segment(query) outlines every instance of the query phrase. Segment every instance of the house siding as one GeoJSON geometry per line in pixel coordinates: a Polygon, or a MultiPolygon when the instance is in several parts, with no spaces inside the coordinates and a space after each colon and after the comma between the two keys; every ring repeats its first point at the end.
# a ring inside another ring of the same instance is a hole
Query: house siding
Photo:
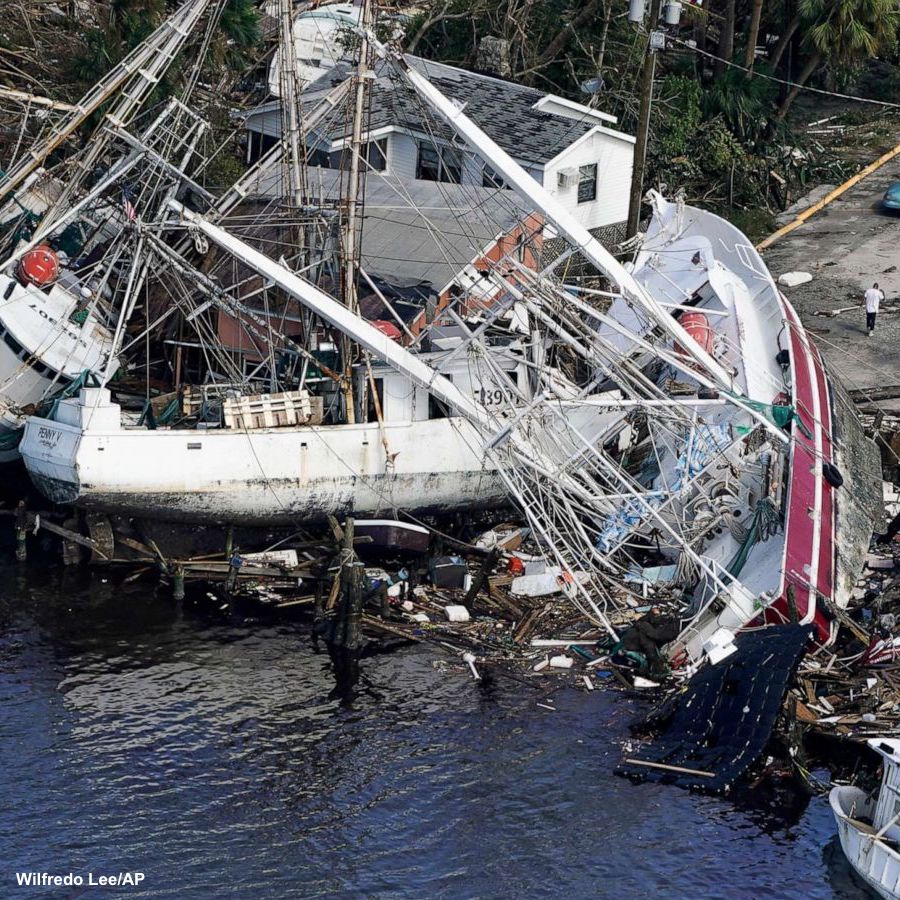
{"type": "Polygon", "coordinates": [[[416,174],[417,152],[417,145],[413,138],[405,134],[394,132],[388,136],[388,156],[387,165],[389,173],[403,179],[414,179],[416,174]]]}
{"type": "Polygon", "coordinates": [[[592,229],[621,222],[627,219],[633,165],[634,143],[597,131],[565,151],[545,167],[544,187],[555,197],[562,202],[584,227],[592,229]],[[597,163],[597,197],[594,201],[578,204],[577,174],[579,166],[597,163]],[[558,173],[566,169],[574,169],[575,175],[567,189],[558,187],[558,173]]]}

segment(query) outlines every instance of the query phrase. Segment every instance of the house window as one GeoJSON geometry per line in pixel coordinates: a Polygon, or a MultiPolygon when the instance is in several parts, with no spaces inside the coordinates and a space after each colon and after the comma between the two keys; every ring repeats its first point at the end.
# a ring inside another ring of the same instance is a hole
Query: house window
{"type": "Polygon", "coordinates": [[[506,185],[503,179],[488,165],[483,165],[482,183],[483,187],[494,188],[505,188],[506,185]]]}
{"type": "Polygon", "coordinates": [[[428,143],[419,143],[416,173],[416,178],[420,180],[440,181],[461,184],[462,162],[461,153],[453,148],[446,147],[440,148],[428,143]]]}
{"type": "Polygon", "coordinates": [[[595,200],[597,196],[597,164],[579,166],[578,194],[577,198],[579,204],[595,200]]]}
{"type": "Polygon", "coordinates": [[[387,149],[387,138],[369,142],[367,146],[367,160],[370,167],[376,171],[385,171],[386,167],[387,149]]]}
{"type": "Polygon", "coordinates": [[[327,152],[319,148],[318,148],[311,151],[308,156],[308,165],[326,168],[330,168],[330,158],[327,152]]]}

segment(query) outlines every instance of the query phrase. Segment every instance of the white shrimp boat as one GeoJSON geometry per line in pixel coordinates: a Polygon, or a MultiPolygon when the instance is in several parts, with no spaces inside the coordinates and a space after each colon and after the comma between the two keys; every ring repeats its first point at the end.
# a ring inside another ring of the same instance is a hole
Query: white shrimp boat
{"type": "Polygon", "coordinates": [[[18,277],[0,273],[0,374],[0,463],[15,461],[19,456],[17,447],[23,411],[32,411],[34,404],[53,391],[66,388],[86,370],[103,371],[107,366],[113,346],[113,334],[89,312],[80,323],[71,317],[82,297],[68,288],[65,278],[43,288],[18,277]]]}
{"type": "MultiPolygon", "coordinates": [[[[324,520],[329,515],[375,516],[401,509],[420,514],[497,506],[506,500],[506,489],[494,468],[487,463],[476,428],[452,409],[447,416],[409,378],[387,367],[373,367],[373,379],[382,402],[381,418],[349,424],[303,424],[274,427],[223,427],[196,429],[158,427],[152,431],[124,417],[106,388],[83,388],[78,397],[61,401],[53,421],[31,418],[27,422],[21,450],[32,479],[41,492],[55,502],[132,516],[182,521],[273,525],[324,520]]],[[[471,395],[483,389],[484,381],[473,382],[465,357],[446,371],[461,391],[471,395]]],[[[511,351],[497,358],[499,364],[512,371],[523,366],[511,351]]],[[[422,358],[435,365],[442,354],[423,354],[422,358]]]]}
{"type": "Polygon", "coordinates": [[[0,175],[0,463],[14,461],[25,418],[43,404],[75,391],[86,372],[109,378],[120,368],[113,351],[119,352],[119,326],[125,321],[146,278],[146,256],[138,234],[141,218],[151,219],[162,204],[188,185],[207,201],[211,195],[185,175],[208,125],[189,108],[190,89],[178,100],[172,99],[132,133],[158,84],[193,34],[212,0],[187,0],[90,90],[59,124],[0,175]],[[106,110],[94,135],[78,152],[51,171],[45,170],[52,153],[106,103],[106,110]]]}
{"type": "Polygon", "coordinates": [[[829,795],[829,802],[837,824],[839,838],[842,849],[853,869],[873,891],[887,900],[898,900],[900,896],[900,740],[892,738],[870,738],[867,743],[883,760],[882,784],[877,796],[852,786],[834,786],[829,795]]]}

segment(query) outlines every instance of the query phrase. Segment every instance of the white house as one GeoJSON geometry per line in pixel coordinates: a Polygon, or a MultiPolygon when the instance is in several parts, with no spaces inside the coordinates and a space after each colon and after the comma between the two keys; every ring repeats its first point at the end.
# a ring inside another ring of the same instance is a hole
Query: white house
{"type": "MultiPolygon", "coordinates": [[[[561,201],[584,226],[592,230],[622,223],[627,217],[635,138],[614,129],[615,117],[563,98],[493,77],[418,58],[408,57],[441,91],[465,107],[466,113],[494,140],[561,201]]],[[[378,63],[372,84],[366,136],[370,168],[401,178],[491,187],[503,187],[492,170],[467,149],[386,63],[378,63]]],[[[349,138],[349,117],[338,112],[326,123],[307,136],[311,164],[340,168],[349,138]]],[[[281,138],[280,100],[252,109],[246,116],[248,162],[252,161],[281,138]]],[[[349,76],[349,64],[341,61],[303,92],[303,108],[312,108],[333,86],[349,76]]]]}

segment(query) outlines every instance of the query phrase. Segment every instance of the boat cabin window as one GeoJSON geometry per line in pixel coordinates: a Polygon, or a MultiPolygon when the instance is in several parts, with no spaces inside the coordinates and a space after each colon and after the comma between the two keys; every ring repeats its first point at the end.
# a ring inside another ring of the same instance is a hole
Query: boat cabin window
{"type": "Polygon", "coordinates": [[[308,165],[325,168],[330,168],[330,155],[325,151],[320,148],[317,148],[308,153],[308,165]]]}
{"type": "Polygon", "coordinates": [[[419,141],[416,174],[416,179],[461,184],[462,162],[461,152],[448,147],[439,148],[429,143],[419,141]]]}
{"type": "Polygon", "coordinates": [[[384,418],[384,378],[374,378],[375,392],[371,391],[371,384],[368,384],[369,389],[366,393],[367,399],[367,410],[366,421],[372,422],[378,421],[378,409],[380,409],[384,418]],[[375,398],[376,393],[378,400],[378,407],[376,407],[375,398]]]}
{"type": "MultiPolygon", "coordinates": [[[[450,415],[450,411],[446,404],[436,398],[432,394],[428,394],[428,419],[435,419],[448,418],[450,415]]],[[[450,374],[445,374],[445,378],[452,382],[453,378],[450,374]]]]}
{"type": "Polygon", "coordinates": [[[579,204],[594,201],[597,196],[597,163],[585,165],[579,167],[578,193],[577,200],[579,204]]]}
{"type": "MultiPolygon", "coordinates": [[[[19,359],[25,361],[30,355],[26,349],[4,328],[0,325],[0,336],[7,345],[19,359]]],[[[56,373],[51,369],[39,360],[34,359],[31,364],[31,368],[36,372],[41,375],[48,378],[53,378],[56,373]]]]}

